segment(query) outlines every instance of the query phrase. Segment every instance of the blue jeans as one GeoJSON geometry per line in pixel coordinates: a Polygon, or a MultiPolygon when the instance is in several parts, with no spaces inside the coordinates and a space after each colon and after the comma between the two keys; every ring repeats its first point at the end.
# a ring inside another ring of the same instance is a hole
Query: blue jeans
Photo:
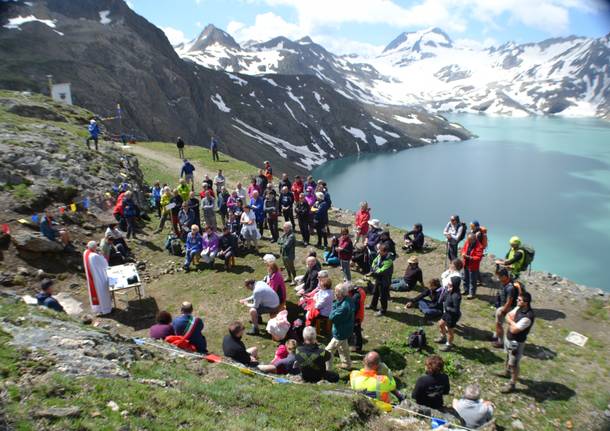
{"type": "Polygon", "coordinates": [[[470,271],[466,269],[464,271],[464,290],[469,294],[474,296],[476,294],[477,282],[479,278],[479,270],[474,271],[470,271]]]}
{"type": "Polygon", "coordinates": [[[432,306],[431,307],[432,302],[424,299],[421,299],[418,303],[418,307],[426,317],[432,317],[430,318],[438,317],[442,314],[441,310],[432,306]]]}
{"type": "Polygon", "coordinates": [[[340,263],[342,271],[346,280],[347,281],[351,281],[350,261],[351,260],[340,260],[340,263]]]}
{"type": "Polygon", "coordinates": [[[202,250],[198,249],[193,249],[187,252],[186,253],[186,258],[184,266],[187,268],[189,268],[194,256],[200,254],[202,250]]]}

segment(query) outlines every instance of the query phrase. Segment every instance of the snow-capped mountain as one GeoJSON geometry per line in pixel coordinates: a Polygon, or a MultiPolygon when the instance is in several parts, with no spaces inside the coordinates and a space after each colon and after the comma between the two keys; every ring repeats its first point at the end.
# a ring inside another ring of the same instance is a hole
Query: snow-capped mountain
{"type": "MultiPolygon", "coordinates": [[[[256,165],[268,159],[279,172],[304,173],[329,160],[358,153],[400,150],[440,141],[467,139],[473,135],[462,127],[418,108],[384,107],[363,103],[354,96],[342,96],[329,81],[315,74],[296,74],[306,63],[292,55],[294,66],[290,69],[290,62],[283,63],[277,75],[253,76],[213,69],[230,69],[232,62],[249,65],[256,71],[262,58],[314,44],[306,38],[296,42],[280,39],[257,46],[258,58],[218,58],[223,66],[211,69],[180,58],[162,31],[136,13],[121,0],[93,0],[63,1],[51,0],[25,1],[0,2],[0,88],[48,93],[47,75],[51,74],[57,82],[71,82],[73,102],[99,114],[109,131],[116,134],[125,131],[143,139],[170,141],[181,135],[189,145],[207,145],[211,135],[219,137],[221,151],[256,165]],[[121,124],[114,118],[117,102],[122,106],[121,124]]],[[[241,48],[228,34],[209,26],[198,38],[180,49],[186,52],[209,54],[220,47],[228,52],[240,52],[241,48]]],[[[321,48],[312,48],[310,55],[323,58],[329,68],[333,58],[321,48]]],[[[346,63],[345,75],[325,70],[321,72],[338,79],[348,75],[350,63],[346,63]]],[[[89,119],[82,119],[84,127],[89,119]]]]}
{"type": "Polygon", "coordinates": [[[369,102],[380,101],[370,91],[375,82],[382,82],[387,79],[381,75],[368,63],[361,63],[331,53],[307,37],[294,41],[280,36],[263,43],[250,41],[240,46],[229,34],[209,24],[198,37],[186,44],[182,44],[175,47],[178,54],[184,59],[189,60],[208,68],[252,75],[277,74],[298,75],[314,75],[332,86],[343,96],[369,102]]]}
{"type": "Polygon", "coordinates": [[[334,55],[307,37],[294,42],[281,36],[261,44],[250,42],[241,46],[227,34],[218,29],[208,27],[196,40],[175,48],[181,57],[210,68],[255,75],[266,74],[311,74],[330,84],[338,92],[346,97],[377,104],[404,105],[419,105],[436,112],[471,112],[514,116],[537,115],[594,116],[608,117],[610,112],[610,34],[600,38],[571,37],[550,39],[537,43],[517,44],[511,43],[489,48],[475,48],[456,44],[443,30],[436,28],[414,32],[404,32],[386,46],[382,53],[373,58],[334,55]]]}

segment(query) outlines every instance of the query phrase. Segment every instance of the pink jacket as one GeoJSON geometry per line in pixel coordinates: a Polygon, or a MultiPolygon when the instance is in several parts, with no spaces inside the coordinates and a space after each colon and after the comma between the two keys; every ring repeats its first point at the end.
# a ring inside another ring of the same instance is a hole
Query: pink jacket
{"type": "Polygon", "coordinates": [[[286,288],[284,280],[281,271],[276,271],[278,272],[273,273],[267,277],[267,282],[270,287],[275,291],[279,298],[281,304],[286,303],[286,288]]]}

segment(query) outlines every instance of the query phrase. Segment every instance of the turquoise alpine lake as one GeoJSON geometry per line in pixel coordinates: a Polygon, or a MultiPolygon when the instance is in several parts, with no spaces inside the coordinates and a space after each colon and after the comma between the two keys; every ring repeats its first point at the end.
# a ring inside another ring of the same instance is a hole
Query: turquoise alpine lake
{"type": "Polygon", "coordinates": [[[445,115],[451,121],[461,124],[475,134],[477,138],[461,142],[444,142],[394,153],[362,154],[328,162],[313,171],[315,178],[323,178],[329,185],[334,207],[357,209],[360,201],[367,200],[372,209],[372,217],[398,227],[409,228],[416,222],[423,223],[425,235],[442,239],[442,231],[451,214],[458,214],[465,223],[476,219],[489,231],[489,252],[502,257],[507,251],[509,238],[515,234],[537,251],[533,269],[555,273],[587,286],[610,290],[610,283],[606,280],[605,266],[610,264],[610,123],[592,118],[581,119],[548,117],[512,118],[462,114],[445,115]]]}

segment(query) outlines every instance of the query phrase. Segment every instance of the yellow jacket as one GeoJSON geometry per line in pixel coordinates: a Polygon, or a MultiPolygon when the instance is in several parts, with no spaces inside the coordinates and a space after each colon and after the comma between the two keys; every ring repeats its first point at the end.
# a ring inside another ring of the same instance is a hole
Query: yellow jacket
{"type": "Polygon", "coordinates": [[[164,193],[161,196],[160,201],[160,205],[162,214],[164,214],[166,211],[166,206],[169,204],[171,199],[171,195],[168,195],[164,193]]]}
{"type": "Polygon", "coordinates": [[[394,378],[390,374],[388,375],[377,374],[376,370],[368,370],[362,369],[358,371],[352,371],[350,375],[350,384],[352,389],[363,393],[368,396],[387,403],[390,403],[390,392],[396,389],[396,383],[394,378]]]}

